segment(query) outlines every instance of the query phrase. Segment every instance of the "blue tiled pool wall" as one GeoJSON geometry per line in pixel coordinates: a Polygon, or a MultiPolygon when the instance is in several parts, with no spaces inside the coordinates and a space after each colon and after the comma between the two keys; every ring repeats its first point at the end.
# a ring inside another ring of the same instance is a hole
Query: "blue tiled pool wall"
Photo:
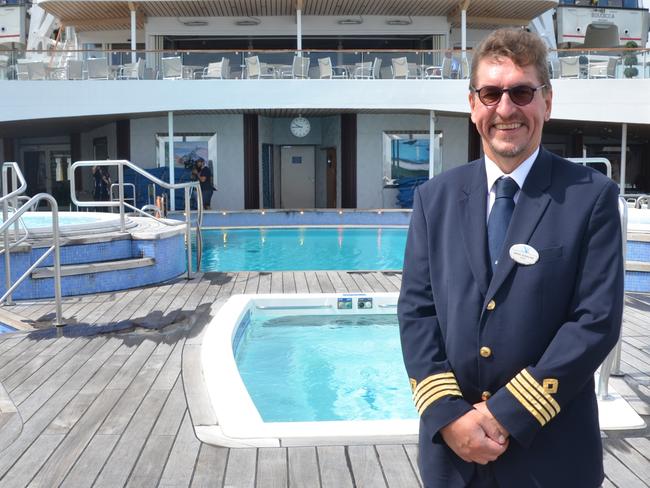
{"type": "Polygon", "coordinates": [[[244,314],[242,318],[239,322],[236,327],[237,327],[232,343],[233,351],[234,356],[236,357],[240,345],[245,335],[249,328],[251,322],[252,314],[250,307],[244,314]]]}
{"type": "MultiPolygon", "coordinates": [[[[625,274],[625,290],[633,292],[650,292],[650,272],[636,271],[631,271],[627,270],[625,274]]],[[[626,247],[626,260],[646,263],[650,263],[650,242],[630,240],[627,240],[626,247]]]]}
{"type": "MultiPolygon", "coordinates": [[[[394,225],[409,225],[411,210],[397,211],[356,211],[344,211],[340,214],[336,211],[306,211],[302,214],[298,211],[268,211],[263,214],[256,211],[227,211],[225,215],[221,212],[205,212],[203,219],[203,227],[245,227],[278,226],[323,225],[367,225],[371,226],[394,225]]],[[[183,221],[184,217],[181,213],[170,213],[169,217],[183,221]]]]}
{"type": "MultiPolygon", "coordinates": [[[[93,243],[61,247],[62,264],[98,262],[140,257],[151,257],[156,260],[153,266],[62,277],[62,295],[67,296],[120,290],[163,282],[178,276],[186,271],[186,259],[184,239],[182,233],[168,238],[152,240],[135,240],[127,239],[109,242],[93,243]]],[[[54,278],[33,279],[30,277],[17,288],[13,295],[15,299],[32,299],[54,297],[54,278]]],[[[16,281],[29,266],[45,252],[45,248],[37,248],[30,252],[12,253],[12,283],[16,281]]],[[[6,291],[4,284],[5,271],[4,260],[0,260],[0,291],[6,291]]],[[[52,255],[41,266],[52,266],[52,255]]]]}
{"type": "Polygon", "coordinates": [[[1,323],[0,324],[0,334],[11,332],[15,332],[13,331],[17,330],[5,324],[1,323]]]}

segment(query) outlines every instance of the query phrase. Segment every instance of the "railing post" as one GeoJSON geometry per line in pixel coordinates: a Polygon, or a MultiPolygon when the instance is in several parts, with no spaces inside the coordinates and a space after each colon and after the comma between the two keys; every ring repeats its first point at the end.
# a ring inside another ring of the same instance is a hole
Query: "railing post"
{"type": "Polygon", "coordinates": [[[63,326],[62,307],[61,274],[60,250],[59,229],[59,225],[58,204],[54,198],[48,195],[51,206],[54,250],[54,286],[56,315],[56,321],[55,325],[59,327],[63,326]]]}
{"type": "MultiPolygon", "coordinates": [[[[5,273],[5,290],[9,290],[11,286],[11,264],[10,257],[9,234],[9,228],[7,227],[3,233],[5,273]]],[[[8,200],[5,198],[8,194],[8,182],[7,173],[8,167],[3,165],[2,172],[2,189],[3,203],[2,207],[3,217],[3,223],[8,221],[8,200]]],[[[6,299],[7,305],[13,305],[12,295],[10,293],[6,299]]]]}
{"type": "Polygon", "coordinates": [[[125,221],[124,198],[124,170],[122,164],[118,164],[118,182],[119,184],[118,189],[119,195],[120,227],[120,232],[126,232],[125,221]]]}
{"type": "MultiPolygon", "coordinates": [[[[186,227],[185,233],[187,253],[187,280],[191,279],[192,263],[192,247],[191,240],[190,203],[190,187],[185,187],[184,191],[185,199],[185,205],[186,227]]],[[[199,202],[197,198],[197,207],[203,203],[199,202]]]]}

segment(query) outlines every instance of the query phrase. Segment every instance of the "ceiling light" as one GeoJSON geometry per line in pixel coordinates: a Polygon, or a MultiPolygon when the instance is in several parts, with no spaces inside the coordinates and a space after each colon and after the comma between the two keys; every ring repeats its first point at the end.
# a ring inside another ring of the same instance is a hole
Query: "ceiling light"
{"type": "Polygon", "coordinates": [[[249,17],[249,18],[236,21],[235,24],[239,26],[255,26],[260,24],[261,20],[257,18],[251,17],[249,17]]]}
{"type": "Polygon", "coordinates": [[[200,27],[209,25],[210,24],[206,21],[198,20],[192,20],[188,21],[182,21],[183,25],[190,27],[200,27]]]}
{"type": "Polygon", "coordinates": [[[390,19],[386,20],[386,24],[393,26],[402,26],[411,25],[413,20],[409,17],[408,19],[390,19]]]}
{"type": "Polygon", "coordinates": [[[358,25],[362,23],[364,21],[360,18],[344,18],[346,19],[341,19],[336,22],[341,25],[358,25]]]}

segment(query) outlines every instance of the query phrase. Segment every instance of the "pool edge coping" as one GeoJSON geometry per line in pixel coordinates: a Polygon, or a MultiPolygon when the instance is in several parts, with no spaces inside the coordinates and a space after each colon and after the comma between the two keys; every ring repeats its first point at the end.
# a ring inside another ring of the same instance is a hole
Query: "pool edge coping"
{"type": "MultiPolygon", "coordinates": [[[[235,326],[246,310],[244,304],[249,304],[251,300],[278,299],[286,301],[305,299],[316,300],[326,297],[388,297],[396,302],[397,292],[372,293],[354,292],[350,293],[324,293],[234,295],[224,302],[220,303],[218,308],[200,333],[200,339],[195,342],[198,348],[191,347],[192,353],[200,356],[184,363],[184,367],[191,364],[194,371],[184,371],[185,374],[194,376],[192,387],[196,387],[196,378],[201,378],[202,392],[186,391],[186,396],[191,396],[200,403],[194,425],[196,435],[202,442],[230,448],[329,445],[349,444],[354,445],[377,444],[388,444],[417,441],[419,419],[391,420],[297,422],[263,422],[245,387],[235,364],[232,343],[235,326]],[[210,358],[218,358],[228,355],[230,373],[215,375],[206,374],[205,364],[214,370],[214,360],[210,366],[210,358]],[[215,406],[211,399],[234,398],[227,395],[235,393],[241,396],[243,388],[245,403],[238,402],[235,406],[215,406]],[[233,314],[237,310],[241,311],[229,327],[219,324],[227,314],[233,314]],[[243,425],[231,426],[233,411],[239,414],[243,425]],[[232,379],[233,367],[236,373],[235,381],[222,380],[218,382],[211,381],[212,376],[232,379]],[[207,407],[211,410],[211,415],[200,417],[207,407]],[[210,355],[203,354],[209,347],[211,351],[210,355]],[[226,425],[221,425],[220,414],[226,425]],[[219,348],[213,351],[212,346],[219,348]]],[[[190,414],[195,418],[190,405],[190,414]]]]}

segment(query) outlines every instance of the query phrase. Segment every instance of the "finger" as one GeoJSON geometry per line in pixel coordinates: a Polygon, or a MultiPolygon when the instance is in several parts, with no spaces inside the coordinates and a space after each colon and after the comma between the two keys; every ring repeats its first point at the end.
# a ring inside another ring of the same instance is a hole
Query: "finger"
{"type": "Polygon", "coordinates": [[[499,427],[496,421],[493,420],[486,417],[484,415],[480,421],[480,424],[485,433],[487,437],[501,445],[503,445],[506,441],[506,437],[499,427]]]}

